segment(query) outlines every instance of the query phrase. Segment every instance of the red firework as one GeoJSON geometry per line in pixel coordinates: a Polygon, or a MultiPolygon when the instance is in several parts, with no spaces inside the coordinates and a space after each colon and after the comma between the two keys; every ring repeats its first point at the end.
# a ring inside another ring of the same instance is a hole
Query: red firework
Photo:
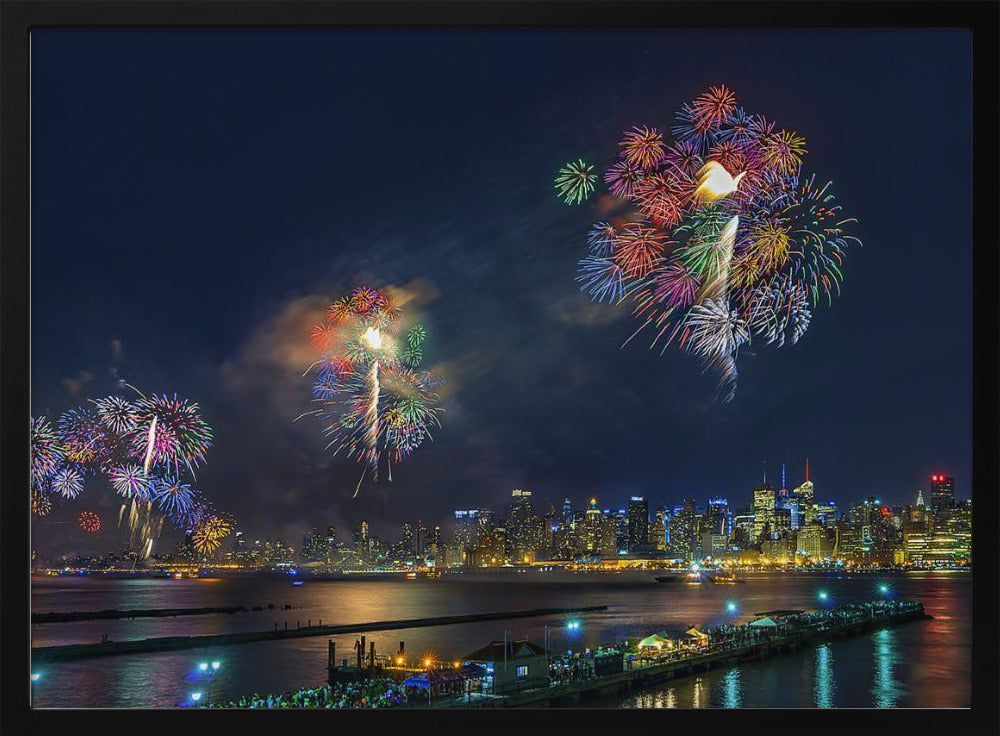
{"type": "Polygon", "coordinates": [[[747,167],[746,157],[744,147],[732,140],[727,140],[712,147],[709,152],[709,159],[716,161],[724,167],[730,174],[734,176],[741,172],[745,171],[747,167]]]}
{"type": "Polygon", "coordinates": [[[661,227],[671,227],[679,223],[683,217],[684,206],[687,199],[687,193],[679,181],[671,175],[658,172],[643,178],[636,186],[635,194],[640,210],[656,224],[661,227]]]}
{"type": "Polygon", "coordinates": [[[665,248],[665,236],[654,228],[647,227],[637,223],[632,223],[624,227],[622,232],[617,236],[614,260],[622,269],[628,278],[642,278],[652,271],[655,264],[665,248]]]}
{"type": "Polygon", "coordinates": [[[724,85],[712,87],[705,93],[696,98],[691,107],[694,125],[699,131],[704,132],[714,127],[729,117],[736,107],[736,95],[724,85]]]}
{"type": "Polygon", "coordinates": [[[319,352],[324,353],[328,351],[334,343],[336,336],[336,331],[333,324],[324,324],[315,326],[312,331],[310,337],[313,345],[319,352]]]}
{"type": "Polygon", "coordinates": [[[91,511],[83,511],[79,516],[78,521],[80,528],[89,533],[94,534],[100,531],[102,524],[101,517],[97,514],[91,511]]]}

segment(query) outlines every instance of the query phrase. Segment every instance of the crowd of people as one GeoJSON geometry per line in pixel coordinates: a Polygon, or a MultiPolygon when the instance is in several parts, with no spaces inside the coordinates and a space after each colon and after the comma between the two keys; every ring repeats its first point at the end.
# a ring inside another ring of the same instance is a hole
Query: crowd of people
{"type": "MultiPolygon", "coordinates": [[[[903,601],[878,601],[842,606],[831,610],[815,611],[775,612],[772,625],[764,626],[726,624],[706,629],[707,638],[696,644],[688,644],[669,651],[638,650],[633,641],[622,642],[614,647],[572,652],[553,657],[549,664],[548,673],[551,686],[601,677],[595,660],[603,655],[622,658],[627,669],[648,666],[701,653],[732,649],[764,642],[797,629],[835,626],[918,608],[919,604],[903,601]]],[[[386,708],[423,703],[427,691],[404,686],[389,677],[374,677],[354,682],[344,682],[313,688],[304,688],[279,695],[255,695],[223,703],[206,703],[202,707],[227,708],[386,708]]],[[[437,684],[435,695],[464,693],[465,681],[456,681],[446,694],[437,684]]]]}
{"type": "Polygon", "coordinates": [[[408,699],[404,690],[397,682],[390,678],[371,678],[362,681],[337,683],[314,688],[304,688],[279,695],[261,695],[257,694],[234,701],[207,704],[203,707],[220,708],[359,708],[363,709],[399,707],[407,705],[408,699]]]}

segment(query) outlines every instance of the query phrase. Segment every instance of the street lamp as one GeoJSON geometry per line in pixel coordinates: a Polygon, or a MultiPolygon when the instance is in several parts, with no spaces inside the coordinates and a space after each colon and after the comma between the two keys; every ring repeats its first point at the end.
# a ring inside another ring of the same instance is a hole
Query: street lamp
{"type": "Polygon", "coordinates": [[[828,595],[826,591],[819,591],[818,595],[819,599],[825,602],[828,598],[828,595]]]}
{"type": "Polygon", "coordinates": [[[217,671],[220,668],[221,664],[219,661],[212,661],[211,666],[213,671],[217,671]]]}
{"type": "Polygon", "coordinates": [[[198,666],[200,671],[204,672],[207,671],[208,667],[208,663],[206,662],[200,662],[198,666]]]}
{"type": "Polygon", "coordinates": [[[191,700],[196,703],[200,701],[203,694],[199,691],[194,691],[196,692],[191,693],[191,700]]]}
{"type": "Polygon", "coordinates": [[[733,614],[737,613],[738,609],[738,604],[734,601],[728,601],[726,604],[726,609],[728,613],[733,614]]]}
{"type": "Polygon", "coordinates": [[[879,591],[884,595],[889,593],[889,586],[884,583],[879,586],[879,591]]]}

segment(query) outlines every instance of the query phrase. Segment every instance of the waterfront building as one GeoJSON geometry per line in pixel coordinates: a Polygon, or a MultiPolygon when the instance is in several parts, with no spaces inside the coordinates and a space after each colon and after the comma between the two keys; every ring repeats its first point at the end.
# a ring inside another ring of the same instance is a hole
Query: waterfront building
{"type": "Polygon", "coordinates": [[[703,532],[700,536],[698,551],[696,555],[696,560],[701,560],[707,558],[720,559],[726,557],[728,538],[723,534],[718,534],[703,532]]]}
{"type": "Polygon", "coordinates": [[[488,645],[463,657],[463,663],[480,665],[485,671],[484,684],[489,693],[499,695],[511,693],[548,685],[548,654],[545,649],[525,640],[515,641],[493,641],[488,645]]]}
{"type": "Polygon", "coordinates": [[[824,526],[816,522],[812,522],[801,527],[797,532],[797,550],[814,561],[829,559],[832,555],[832,546],[824,526]]]}
{"type": "Polygon", "coordinates": [[[952,508],[955,504],[955,489],[953,477],[940,474],[932,474],[930,480],[930,487],[931,505],[934,510],[937,511],[943,508],[952,508]]]}
{"type": "Polygon", "coordinates": [[[648,503],[643,496],[632,496],[629,501],[627,512],[627,550],[629,554],[635,554],[648,548],[649,544],[649,520],[648,503]]]}
{"type": "Polygon", "coordinates": [[[794,560],[796,549],[796,538],[791,532],[787,532],[777,538],[769,539],[764,539],[761,545],[761,555],[771,560],[785,562],[794,560]]]}
{"type": "Polygon", "coordinates": [[[935,513],[933,519],[933,532],[924,559],[925,563],[941,565],[968,565],[971,561],[971,502],[950,506],[944,506],[935,513]]]}

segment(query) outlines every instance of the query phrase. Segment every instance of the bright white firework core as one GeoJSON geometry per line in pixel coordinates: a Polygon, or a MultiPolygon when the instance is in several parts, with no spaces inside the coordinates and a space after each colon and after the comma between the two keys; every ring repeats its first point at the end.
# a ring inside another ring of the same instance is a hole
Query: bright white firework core
{"type": "Polygon", "coordinates": [[[364,340],[368,345],[368,346],[374,350],[380,349],[382,345],[382,337],[380,331],[374,327],[369,327],[362,336],[364,340]]]}

